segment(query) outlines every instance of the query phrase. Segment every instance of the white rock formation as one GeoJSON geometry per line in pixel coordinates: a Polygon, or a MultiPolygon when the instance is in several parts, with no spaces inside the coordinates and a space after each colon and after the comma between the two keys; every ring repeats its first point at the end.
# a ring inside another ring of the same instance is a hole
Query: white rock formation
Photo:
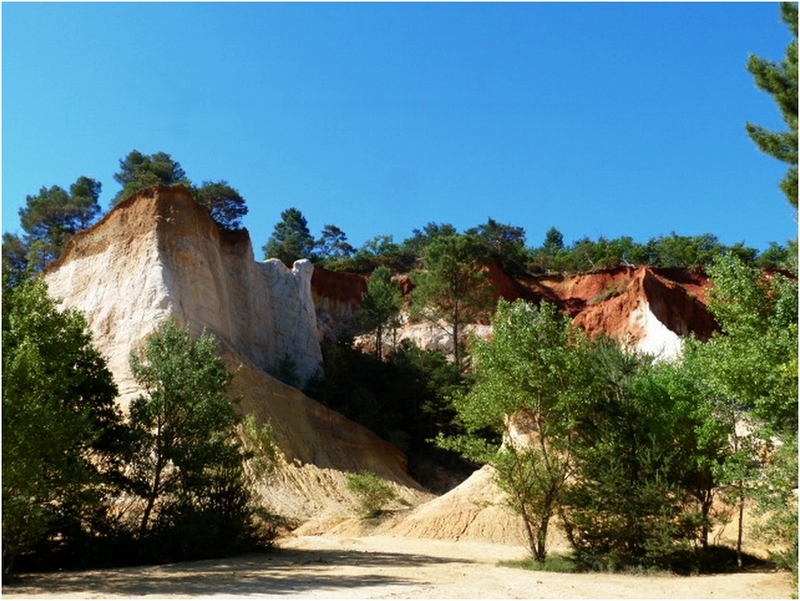
{"type": "Polygon", "coordinates": [[[304,382],[321,368],[322,357],[317,336],[317,324],[311,292],[312,264],[305,260],[298,261],[290,271],[278,259],[260,263],[254,260],[252,245],[246,232],[221,233],[206,210],[195,203],[183,187],[162,187],[138,195],[121,203],[97,225],[73,238],[61,259],[49,268],[45,275],[51,295],[84,312],[98,347],[104,352],[121,391],[121,405],[125,406],[138,391],[128,364],[130,352],[142,347],[150,333],[171,316],[198,334],[204,329],[214,334],[223,345],[235,349],[263,371],[272,372],[284,356],[293,358],[299,379],[304,382]]]}

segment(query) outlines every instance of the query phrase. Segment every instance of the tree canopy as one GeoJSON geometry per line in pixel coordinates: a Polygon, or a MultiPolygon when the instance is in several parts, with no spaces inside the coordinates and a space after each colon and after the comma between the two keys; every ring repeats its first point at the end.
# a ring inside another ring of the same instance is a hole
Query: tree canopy
{"type": "Polygon", "coordinates": [[[210,210],[212,217],[219,227],[225,230],[237,230],[242,228],[242,219],[248,212],[245,200],[236,189],[229,185],[227,181],[221,180],[216,182],[204,181],[199,188],[192,187],[190,191],[197,202],[210,210]]]}
{"type": "Polygon", "coordinates": [[[169,556],[183,556],[182,547],[193,546],[192,556],[216,556],[225,548],[234,549],[252,535],[254,512],[244,470],[246,456],[236,435],[236,427],[240,420],[228,391],[233,376],[216,352],[217,342],[213,336],[205,333],[195,341],[190,334],[188,327],[180,327],[173,321],[169,321],[149,339],[144,351],[131,355],[131,370],[145,392],[130,405],[130,422],[133,435],[129,489],[143,501],[138,530],[139,540],[154,539],[165,545],[176,546],[169,556]]]}
{"type": "Polygon", "coordinates": [[[474,236],[462,235],[437,236],[425,251],[424,268],[412,272],[412,280],[415,286],[412,295],[411,315],[450,331],[456,367],[461,370],[462,364],[461,331],[465,324],[474,323],[487,316],[494,303],[494,295],[483,268],[486,261],[485,247],[474,236]]]}
{"type": "Polygon", "coordinates": [[[337,226],[330,224],[326,224],[321,232],[321,236],[316,242],[316,257],[322,260],[331,260],[335,261],[349,258],[355,253],[355,249],[347,241],[347,234],[337,226]]]}
{"type": "Polygon", "coordinates": [[[362,303],[358,316],[358,324],[368,331],[375,333],[376,359],[381,360],[383,352],[383,338],[386,328],[397,327],[397,320],[403,305],[403,297],[398,283],[392,280],[391,270],[384,266],[379,266],[373,273],[368,282],[368,287],[362,298],[362,303]]]}
{"type": "Polygon", "coordinates": [[[171,185],[180,183],[191,187],[191,183],[179,162],[173,160],[169,154],[162,151],[149,155],[144,154],[134,149],[125,157],[119,161],[120,170],[114,174],[114,180],[123,187],[111,201],[113,206],[144,188],[159,185],[171,185]]]}
{"type": "Polygon", "coordinates": [[[273,234],[262,248],[265,259],[276,258],[281,260],[288,266],[292,266],[295,261],[304,258],[312,258],[315,245],[315,241],[310,232],[307,221],[300,210],[293,207],[281,212],[281,221],[274,226],[273,234]]]}
{"type": "Polygon", "coordinates": [[[26,196],[26,205],[19,210],[20,222],[25,234],[22,238],[15,234],[5,233],[3,239],[3,256],[6,267],[14,269],[18,272],[24,271],[29,265],[35,272],[43,269],[46,265],[60,256],[70,238],[79,231],[88,227],[94,223],[101,211],[99,200],[101,189],[100,182],[82,175],[70,187],[68,191],[57,185],[48,188],[42,187],[36,196],[26,196]]]}
{"type": "Polygon", "coordinates": [[[104,499],[105,474],[109,474],[119,461],[122,441],[121,416],[115,404],[117,389],[105,360],[94,347],[84,317],[75,311],[59,309],[49,296],[42,280],[29,280],[11,287],[4,276],[2,327],[2,427],[3,449],[2,476],[2,549],[4,574],[12,569],[16,558],[46,540],[65,539],[80,524],[89,523],[104,499]]]}

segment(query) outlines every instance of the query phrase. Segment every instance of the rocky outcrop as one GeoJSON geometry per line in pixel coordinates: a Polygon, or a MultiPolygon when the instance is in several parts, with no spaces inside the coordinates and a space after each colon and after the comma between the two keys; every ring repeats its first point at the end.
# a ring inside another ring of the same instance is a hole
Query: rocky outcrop
{"type": "Polygon", "coordinates": [[[159,324],[171,317],[199,334],[205,328],[223,343],[235,349],[263,371],[272,371],[285,355],[293,358],[299,378],[305,380],[319,371],[322,359],[317,334],[315,310],[311,292],[312,264],[300,260],[290,271],[278,260],[256,263],[247,231],[225,232],[218,229],[205,208],[195,203],[183,186],[151,188],[121,203],[94,227],[76,235],[69,243],[61,259],[50,266],[45,274],[51,295],[85,312],[98,345],[108,356],[124,403],[136,389],[128,365],[130,351],[138,348],[159,324]]]}
{"type": "Polygon", "coordinates": [[[206,209],[196,204],[183,186],[149,188],[119,204],[101,222],[72,238],[60,260],[52,264],[44,274],[52,296],[85,313],[96,346],[106,357],[120,390],[120,404],[124,407],[140,392],[129,368],[129,357],[169,317],[189,326],[196,335],[205,329],[217,337],[221,356],[238,372],[231,385],[244,413],[254,413],[261,422],[270,422],[285,465],[263,491],[278,513],[297,520],[306,520],[323,511],[352,512],[352,498],[345,488],[347,471],[369,470],[395,482],[410,501],[423,492],[407,473],[405,455],[371,432],[267,375],[285,355],[293,358],[299,378],[309,378],[320,370],[321,356],[311,282],[313,267],[308,261],[299,261],[289,270],[278,260],[256,263],[247,231],[225,232],[218,229],[206,209]]]}
{"type": "Polygon", "coordinates": [[[367,290],[367,284],[368,278],[359,274],[332,272],[320,267],[315,267],[311,282],[311,289],[317,317],[318,327],[318,337],[320,341],[335,341],[341,330],[352,329],[355,325],[355,318],[362,301],[362,297],[367,290]]]}
{"type": "Polygon", "coordinates": [[[575,323],[592,334],[604,333],[637,350],[661,358],[670,358],[678,355],[682,347],[682,339],[692,334],[705,341],[716,326],[713,318],[696,292],[659,274],[657,270],[646,267],[625,270],[625,276],[605,283],[605,289],[587,301],[586,305],[574,318],[575,323]]]}
{"type": "MultiPolygon", "coordinates": [[[[659,358],[673,357],[680,352],[683,337],[691,335],[706,341],[717,326],[707,307],[708,278],[700,272],[682,269],[664,269],[648,267],[624,267],[574,275],[555,274],[512,278],[494,262],[485,270],[498,298],[510,301],[521,299],[538,304],[545,301],[553,304],[573,318],[574,323],[593,335],[604,334],[621,342],[631,348],[659,358]]],[[[440,350],[451,356],[453,352],[449,326],[415,322],[405,319],[394,340],[385,339],[385,352],[389,352],[392,345],[404,340],[411,340],[426,350],[440,350]]],[[[471,336],[486,338],[491,335],[491,327],[485,323],[465,325],[462,342],[467,345],[471,336]]],[[[357,337],[358,345],[369,351],[374,350],[373,336],[357,337]]],[[[350,306],[350,312],[359,306],[354,301],[350,306]]],[[[406,286],[407,297],[411,288],[406,286]]]]}
{"type": "Polygon", "coordinates": [[[449,492],[427,503],[416,508],[404,519],[389,530],[390,535],[447,540],[479,540],[510,544],[527,544],[524,526],[520,516],[513,513],[507,504],[505,493],[497,486],[495,469],[487,465],[476,471],[465,481],[449,492]]]}

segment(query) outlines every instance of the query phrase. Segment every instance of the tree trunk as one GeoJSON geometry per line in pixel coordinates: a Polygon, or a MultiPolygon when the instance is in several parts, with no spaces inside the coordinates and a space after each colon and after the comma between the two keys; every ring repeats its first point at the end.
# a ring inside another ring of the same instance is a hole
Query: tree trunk
{"type": "Polygon", "coordinates": [[[459,331],[459,322],[458,324],[459,316],[457,309],[454,315],[454,320],[452,326],[452,335],[454,347],[454,362],[459,374],[461,372],[461,357],[460,352],[458,335],[459,331]]]}
{"type": "Polygon", "coordinates": [[[703,521],[702,532],[702,542],[703,550],[707,552],[709,544],[708,542],[710,526],[709,525],[710,521],[709,516],[713,501],[713,491],[706,491],[702,503],[701,508],[703,521]]]}
{"type": "Polygon", "coordinates": [[[740,570],[742,567],[742,550],[743,528],[744,498],[744,492],[743,481],[740,480],[739,485],[739,520],[737,538],[737,564],[740,570]]]}
{"type": "Polygon", "coordinates": [[[165,458],[162,446],[160,445],[162,430],[160,422],[157,432],[157,443],[156,448],[157,458],[153,480],[153,483],[148,493],[147,502],[140,526],[139,538],[143,539],[147,532],[148,523],[156,500],[160,494],[161,478],[165,463],[165,458]]]}
{"type": "Polygon", "coordinates": [[[160,484],[160,479],[161,469],[157,464],[155,478],[153,484],[147,498],[147,502],[140,527],[139,538],[143,539],[146,535],[149,519],[157,497],[160,484]]]}
{"type": "Polygon", "coordinates": [[[537,532],[536,551],[535,558],[537,562],[544,563],[547,555],[547,549],[546,542],[550,516],[547,512],[541,519],[540,525],[537,532]]]}

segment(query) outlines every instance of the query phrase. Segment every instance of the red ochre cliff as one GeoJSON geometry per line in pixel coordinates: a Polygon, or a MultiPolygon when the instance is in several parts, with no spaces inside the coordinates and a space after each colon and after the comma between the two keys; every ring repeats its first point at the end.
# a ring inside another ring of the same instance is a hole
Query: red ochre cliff
{"type": "MultiPolygon", "coordinates": [[[[709,281],[706,275],[696,270],[655,268],[646,266],[617,268],[572,275],[557,274],[511,277],[496,263],[491,263],[485,270],[498,298],[510,301],[521,299],[537,303],[544,301],[554,304],[573,318],[574,322],[592,335],[603,333],[650,354],[672,356],[679,351],[681,338],[691,335],[706,341],[717,326],[707,308],[707,293],[709,281]]],[[[332,272],[316,267],[312,279],[312,293],[318,310],[334,321],[348,320],[357,312],[368,279],[360,275],[332,272]]],[[[425,336],[411,331],[427,327],[420,324],[405,326],[407,337],[424,342],[425,336]]],[[[411,291],[407,276],[401,275],[404,293],[411,291]]],[[[442,336],[435,338],[440,344],[442,336]]]]}

